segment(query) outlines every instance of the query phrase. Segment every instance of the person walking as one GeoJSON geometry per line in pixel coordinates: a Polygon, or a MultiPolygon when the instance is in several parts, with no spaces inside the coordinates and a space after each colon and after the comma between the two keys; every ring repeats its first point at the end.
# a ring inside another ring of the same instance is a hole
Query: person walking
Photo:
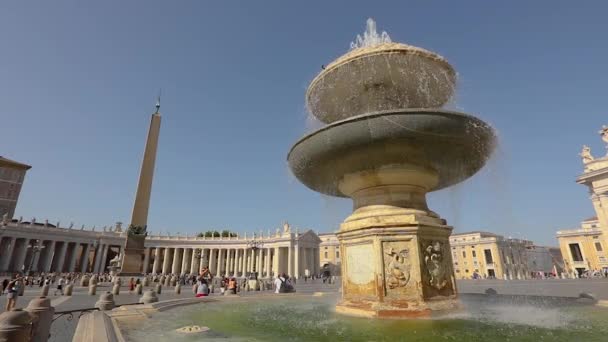
{"type": "Polygon", "coordinates": [[[60,277],[57,283],[57,287],[54,293],[55,297],[56,296],[58,291],[59,291],[61,295],[64,295],[63,288],[64,283],[65,285],[65,281],[64,277],[60,277]]]}
{"type": "Polygon", "coordinates": [[[129,283],[129,293],[132,293],[134,291],[135,287],[135,283],[134,278],[130,278],[129,283]]]}
{"type": "Polygon", "coordinates": [[[7,288],[8,293],[7,296],[6,311],[9,311],[16,306],[16,302],[18,297],[20,282],[20,278],[16,276],[14,276],[14,278],[8,283],[7,288]]]}

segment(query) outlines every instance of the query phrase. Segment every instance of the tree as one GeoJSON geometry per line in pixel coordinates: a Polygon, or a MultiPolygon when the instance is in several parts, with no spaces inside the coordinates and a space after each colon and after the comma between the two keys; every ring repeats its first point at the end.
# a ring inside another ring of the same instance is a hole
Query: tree
{"type": "Polygon", "coordinates": [[[237,234],[228,230],[222,230],[221,234],[219,231],[215,230],[207,230],[209,231],[202,232],[197,234],[197,237],[203,237],[207,238],[214,237],[235,237],[238,235],[237,234]]]}

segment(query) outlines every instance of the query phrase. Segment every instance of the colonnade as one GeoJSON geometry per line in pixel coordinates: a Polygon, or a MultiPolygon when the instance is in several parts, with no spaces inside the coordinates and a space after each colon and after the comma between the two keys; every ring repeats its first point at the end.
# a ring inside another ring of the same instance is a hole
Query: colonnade
{"type": "Polygon", "coordinates": [[[219,248],[181,247],[150,247],[145,249],[142,273],[163,274],[180,274],[199,273],[204,267],[208,267],[213,276],[236,277],[244,277],[256,273],[260,277],[271,277],[284,273],[292,277],[301,277],[318,273],[320,268],[319,261],[319,248],[301,248],[297,246],[288,247],[276,246],[274,247],[250,248],[233,247],[219,248]]]}
{"type": "Polygon", "coordinates": [[[116,245],[50,240],[18,237],[1,237],[0,242],[0,271],[5,273],[30,271],[35,272],[93,272],[97,273],[106,271],[109,248],[114,248],[116,253],[120,253],[122,246],[116,245]]]}

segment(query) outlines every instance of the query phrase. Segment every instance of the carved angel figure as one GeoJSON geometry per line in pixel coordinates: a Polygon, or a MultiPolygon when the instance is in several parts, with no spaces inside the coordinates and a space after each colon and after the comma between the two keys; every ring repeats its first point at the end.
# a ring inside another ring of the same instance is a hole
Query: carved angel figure
{"type": "Polygon", "coordinates": [[[583,163],[586,164],[594,160],[594,158],[591,154],[591,150],[589,146],[583,145],[583,147],[581,152],[579,155],[582,159],[583,163]]]}
{"type": "Polygon", "coordinates": [[[428,245],[424,252],[425,256],[425,264],[430,277],[429,281],[430,285],[439,290],[443,289],[448,283],[447,267],[445,267],[443,262],[444,258],[443,257],[442,244],[438,241],[434,241],[428,245]]]}
{"type": "Polygon", "coordinates": [[[389,289],[393,289],[399,287],[403,287],[407,285],[410,279],[409,249],[404,249],[396,253],[392,247],[386,254],[391,257],[386,267],[386,279],[387,285],[389,289]]]}

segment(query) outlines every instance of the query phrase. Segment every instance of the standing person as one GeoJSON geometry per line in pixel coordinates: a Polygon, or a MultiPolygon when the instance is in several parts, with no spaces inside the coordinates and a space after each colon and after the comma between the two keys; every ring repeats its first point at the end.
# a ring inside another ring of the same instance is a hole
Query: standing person
{"type": "Polygon", "coordinates": [[[237,287],[236,279],[234,277],[230,279],[228,283],[228,289],[229,293],[234,294],[238,293],[237,292],[236,286],[237,287]]]}
{"type": "Polygon", "coordinates": [[[196,297],[199,297],[208,296],[209,292],[209,288],[208,287],[207,282],[204,278],[200,278],[198,284],[196,293],[196,297]]]}
{"type": "Polygon", "coordinates": [[[8,293],[7,296],[6,311],[8,311],[15,307],[18,296],[20,283],[20,278],[16,277],[18,276],[13,276],[13,279],[8,283],[7,288],[8,293]]]}
{"type": "Polygon", "coordinates": [[[274,283],[275,285],[275,294],[282,293],[282,287],[284,287],[285,280],[285,276],[286,275],[282,274],[280,276],[276,278],[274,283]]]}
{"type": "Polygon", "coordinates": [[[54,293],[55,297],[56,296],[58,291],[59,291],[61,295],[64,295],[63,288],[63,286],[65,282],[64,276],[60,277],[57,283],[57,287],[54,293]]]}
{"type": "Polygon", "coordinates": [[[134,291],[135,287],[135,283],[134,278],[130,278],[129,283],[129,292],[132,293],[134,291]]]}

